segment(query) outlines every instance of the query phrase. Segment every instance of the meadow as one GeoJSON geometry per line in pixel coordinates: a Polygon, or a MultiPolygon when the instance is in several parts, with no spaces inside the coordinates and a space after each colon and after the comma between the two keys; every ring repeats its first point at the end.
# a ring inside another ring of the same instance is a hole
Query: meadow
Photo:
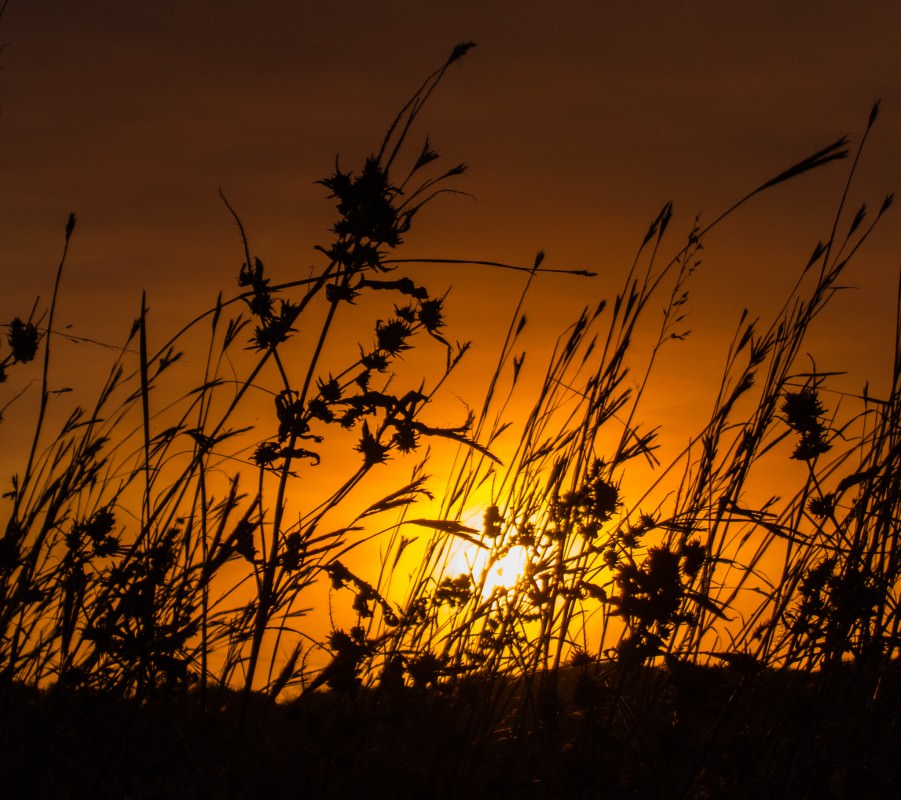
{"type": "Polygon", "coordinates": [[[4,417],[12,404],[31,403],[33,431],[4,485],[0,555],[3,774],[13,796],[34,797],[452,796],[593,797],[885,797],[897,784],[901,562],[901,305],[886,393],[837,394],[806,350],[807,333],[841,288],[855,257],[893,203],[890,195],[870,208],[848,208],[847,197],[879,108],[875,105],[858,142],[836,140],[764,181],[678,244],[670,244],[671,204],[665,204],[643,235],[620,290],[581,311],[561,333],[534,381],[525,379],[523,339],[535,276],[560,272],[577,281],[583,272],[549,268],[540,252],[531,265],[473,262],[486,270],[520,271],[524,284],[484,397],[466,397],[467,411],[452,425],[433,412],[471,346],[453,336],[449,300],[423,284],[402,246],[420,211],[455,193],[465,165],[446,165],[415,124],[440,83],[473,45],[464,42],[419,86],[368,158],[319,182],[338,213],[314,274],[275,284],[226,194],[222,205],[243,246],[236,287],[171,335],[156,331],[145,300],[93,403],[70,407],[51,379],[62,334],[53,326],[69,249],[79,234],[74,214],[61,230],[62,252],[48,306],[11,319],[0,359],[4,417]],[[658,460],[659,421],[644,414],[653,370],[687,332],[690,292],[706,237],[752,198],[828,165],[848,172],[832,217],[777,313],[765,321],[749,310],[737,321],[707,421],[673,460],[658,460]],[[786,471],[779,497],[758,490],[778,468],[786,471]]]}

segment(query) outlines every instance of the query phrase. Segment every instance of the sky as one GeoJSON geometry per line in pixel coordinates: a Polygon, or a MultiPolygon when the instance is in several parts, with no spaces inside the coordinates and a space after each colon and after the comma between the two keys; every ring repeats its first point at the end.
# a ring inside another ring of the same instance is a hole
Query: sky
{"type": "MultiPolygon", "coordinates": [[[[676,204],[670,251],[677,252],[696,215],[708,220],[771,175],[847,133],[857,142],[874,101],[881,98],[881,111],[848,203],[876,207],[901,185],[901,10],[896,2],[612,2],[464,0],[452,3],[346,0],[323,2],[170,0],[144,4],[119,0],[9,0],[0,29],[0,262],[3,318],[27,314],[38,294],[46,307],[69,211],[78,218],[57,317],[82,337],[121,343],[146,289],[154,331],[169,332],[234,287],[243,252],[235,227],[217,192],[221,188],[242,218],[253,249],[277,279],[304,276],[321,263],[313,245],[325,243],[335,213],[323,187],[315,184],[339,163],[354,168],[376,147],[393,116],[423,79],[461,40],[479,43],[435,93],[413,136],[430,138],[449,165],[462,161],[470,167],[457,186],[472,196],[444,196],[423,214],[407,240],[405,256],[469,258],[529,265],[540,248],[550,266],[591,268],[597,279],[542,275],[529,305],[531,346],[540,355],[584,304],[614,296],[649,222],[667,200],[676,204]]],[[[827,236],[847,169],[838,163],[756,199],[707,240],[689,306],[691,335],[661,366],[662,409],[703,415],[712,400],[701,388],[717,372],[742,307],[765,317],[778,306],[818,239],[827,236]]],[[[851,392],[888,378],[901,238],[897,214],[889,214],[857,261],[844,291],[812,340],[820,369],[850,371],[842,386],[851,392]]],[[[474,340],[474,364],[493,358],[523,282],[519,274],[473,267],[420,267],[417,275],[438,293],[453,288],[446,308],[453,337],[474,340]]],[[[84,345],[61,368],[63,382],[109,359],[105,349],[84,345]]]]}

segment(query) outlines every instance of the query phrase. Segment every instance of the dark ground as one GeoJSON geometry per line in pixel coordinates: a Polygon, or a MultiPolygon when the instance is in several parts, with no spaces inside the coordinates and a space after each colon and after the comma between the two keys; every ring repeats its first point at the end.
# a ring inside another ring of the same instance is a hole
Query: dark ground
{"type": "Polygon", "coordinates": [[[588,667],[563,671],[555,688],[505,684],[493,687],[474,681],[460,683],[454,692],[438,689],[364,693],[351,697],[319,692],[280,706],[256,696],[243,712],[240,695],[207,693],[205,712],[198,695],[148,697],[143,703],[118,701],[91,693],[36,692],[13,686],[5,692],[1,735],[2,798],[510,798],[825,798],[892,798],[901,791],[901,671],[896,665],[872,675],[846,668],[827,674],[807,675],[792,671],[743,674],[727,670],[674,665],[678,669],[646,669],[633,675],[588,667]],[[515,693],[505,711],[496,700],[515,693]]]}

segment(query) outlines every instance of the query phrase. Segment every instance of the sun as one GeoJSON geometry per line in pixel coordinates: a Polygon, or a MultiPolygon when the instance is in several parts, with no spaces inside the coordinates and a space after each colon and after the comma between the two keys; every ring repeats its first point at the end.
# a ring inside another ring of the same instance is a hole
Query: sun
{"type": "MultiPolygon", "coordinates": [[[[500,556],[490,545],[490,539],[484,536],[485,543],[481,545],[475,542],[457,538],[451,546],[449,555],[444,571],[445,575],[452,576],[463,574],[470,574],[476,586],[482,585],[481,594],[485,599],[498,591],[506,591],[515,587],[526,571],[529,561],[528,549],[521,545],[513,545],[500,556]]],[[[476,511],[469,515],[464,523],[475,530],[481,530],[484,511],[476,511]]]]}

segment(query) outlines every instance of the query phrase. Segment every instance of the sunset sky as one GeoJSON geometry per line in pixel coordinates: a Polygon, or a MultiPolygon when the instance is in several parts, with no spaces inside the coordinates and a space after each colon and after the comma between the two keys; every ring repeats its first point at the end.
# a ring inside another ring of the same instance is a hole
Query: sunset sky
{"type": "MultiPolygon", "coordinates": [[[[87,337],[119,343],[137,312],[141,290],[146,288],[156,330],[168,331],[233,288],[243,252],[233,223],[216,192],[221,187],[244,220],[254,250],[278,279],[307,275],[321,261],[313,246],[326,241],[334,210],[316,180],[332,171],[338,153],[343,167],[359,166],[418,83],[462,40],[479,43],[433,97],[412,138],[430,137],[450,166],[464,160],[470,170],[456,185],[474,197],[445,196],[420,217],[404,255],[495,260],[527,265],[541,248],[550,266],[589,267],[600,274],[592,280],[543,275],[531,308],[533,347],[547,345],[583,304],[614,295],[649,222],[665,201],[674,200],[676,213],[669,253],[677,251],[696,213],[709,221],[732,201],[785,167],[847,133],[856,143],[875,99],[883,107],[849,201],[878,207],[887,193],[901,189],[901,10],[896,2],[642,2],[431,2],[162,0],[158,2],[11,0],[0,22],[0,261],[4,282],[0,311],[4,318],[27,314],[37,294],[48,297],[69,211],[79,217],[58,312],[60,323],[87,337]]],[[[845,161],[759,198],[708,240],[692,292],[691,339],[672,353],[660,379],[679,387],[673,405],[690,404],[704,364],[718,366],[743,306],[765,317],[781,300],[818,239],[827,236],[847,166],[845,161]]],[[[901,224],[890,213],[850,274],[856,290],[841,295],[815,340],[821,370],[853,370],[845,389],[887,379],[901,243],[901,224]]],[[[418,276],[438,293],[453,285],[447,310],[454,337],[476,339],[475,359],[493,357],[523,279],[518,274],[457,267],[420,269],[418,276]]],[[[78,369],[107,354],[86,346],[78,369]]]]}

